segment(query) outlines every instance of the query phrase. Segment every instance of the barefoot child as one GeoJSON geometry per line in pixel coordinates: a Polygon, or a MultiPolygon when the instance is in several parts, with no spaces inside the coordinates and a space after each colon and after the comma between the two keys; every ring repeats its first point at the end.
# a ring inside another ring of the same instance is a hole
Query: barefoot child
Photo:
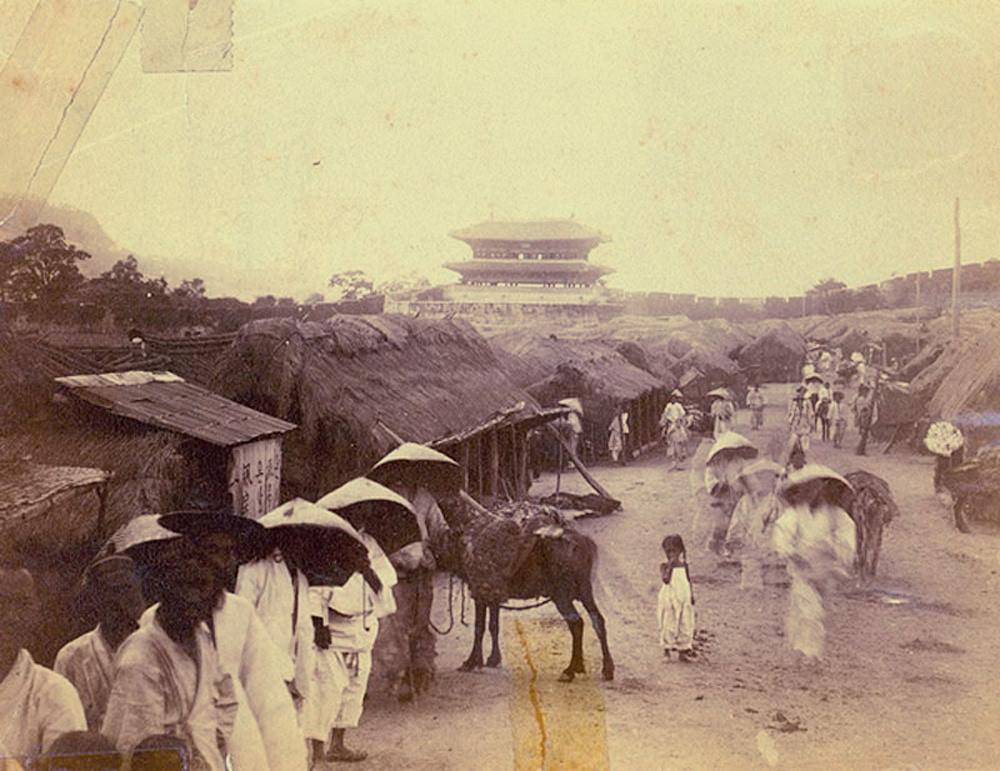
{"type": "Polygon", "coordinates": [[[658,598],[658,616],[660,628],[660,640],[665,656],[669,658],[671,651],[677,651],[680,660],[684,662],[690,661],[694,657],[693,646],[695,624],[693,607],[694,603],[683,540],[680,535],[673,534],[665,537],[661,544],[667,560],[660,565],[662,583],[658,598]]]}

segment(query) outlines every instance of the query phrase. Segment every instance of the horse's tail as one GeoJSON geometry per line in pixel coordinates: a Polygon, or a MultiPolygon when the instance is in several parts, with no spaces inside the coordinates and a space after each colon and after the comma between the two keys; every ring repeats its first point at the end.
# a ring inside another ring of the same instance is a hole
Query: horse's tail
{"type": "Polygon", "coordinates": [[[610,605],[610,597],[604,586],[599,570],[599,549],[595,540],[589,536],[580,533],[582,537],[580,541],[584,548],[589,562],[589,570],[586,578],[589,582],[591,591],[596,602],[599,607],[605,607],[610,605]]]}

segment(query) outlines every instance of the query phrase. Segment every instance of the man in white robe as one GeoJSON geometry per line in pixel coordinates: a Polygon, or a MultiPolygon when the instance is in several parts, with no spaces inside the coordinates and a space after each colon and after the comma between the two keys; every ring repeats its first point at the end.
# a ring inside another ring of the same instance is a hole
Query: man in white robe
{"type": "Polygon", "coordinates": [[[307,710],[306,733],[314,745],[314,757],[321,757],[322,745],[328,742],[326,760],[336,762],[356,762],[365,759],[366,753],[351,750],[345,746],[344,735],[347,728],[357,727],[363,710],[363,704],[372,664],[372,652],[379,630],[379,620],[396,611],[393,589],[397,582],[396,572],[375,539],[362,531],[361,536],[369,551],[369,559],[373,571],[382,584],[380,591],[375,593],[361,574],[355,574],[341,587],[313,586],[310,590],[314,623],[317,628],[314,693],[307,710]]]}
{"type": "Polygon", "coordinates": [[[114,655],[121,644],[138,626],[138,619],[143,610],[144,602],[134,562],[124,555],[114,555],[96,561],[85,572],[81,597],[96,613],[98,620],[97,627],[66,644],[55,657],[54,670],[68,679],[75,686],[83,704],[89,730],[99,733],[111,687],[114,655]]]}
{"type": "Polygon", "coordinates": [[[6,755],[23,763],[48,750],[55,739],[66,732],[85,731],[87,727],[83,707],[74,688],[64,677],[35,663],[25,646],[38,619],[38,602],[32,575],[26,570],[0,567],[0,742],[6,755]]]}
{"type": "Polygon", "coordinates": [[[278,665],[282,677],[296,701],[295,705],[301,720],[304,699],[308,699],[313,670],[313,631],[309,608],[308,581],[302,571],[292,564],[276,549],[270,556],[241,566],[237,577],[236,594],[245,599],[252,605],[281,655],[278,665]]]}
{"type": "MultiPolygon", "coordinates": [[[[240,553],[247,550],[247,541],[258,533],[247,533],[247,520],[223,513],[176,512],[159,519],[169,529],[186,534],[200,557],[213,569],[221,595],[208,625],[223,671],[231,676],[239,705],[233,732],[231,759],[235,771],[305,771],[307,764],[305,741],[297,721],[297,713],[286,683],[294,680],[293,665],[276,645],[251,603],[244,598],[225,590],[238,568],[240,553]]],[[[143,616],[143,625],[152,621],[157,605],[143,616]]]]}
{"type": "Polygon", "coordinates": [[[182,739],[193,757],[192,768],[224,771],[237,708],[237,702],[231,678],[221,668],[205,622],[212,617],[219,595],[211,569],[196,558],[189,544],[181,543],[174,547],[177,551],[162,565],[162,601],[151,623],[141,627],[122,644],[115,659],[115,674],[101,732],[114,742],[120,752],[130,752],[146,737],[166,734],[182,739]]]}

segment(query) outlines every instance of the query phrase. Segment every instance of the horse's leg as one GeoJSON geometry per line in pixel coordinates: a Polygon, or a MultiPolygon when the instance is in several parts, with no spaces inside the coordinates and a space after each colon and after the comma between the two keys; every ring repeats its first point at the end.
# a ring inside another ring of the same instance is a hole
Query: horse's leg
{"type": "Polygon", "coordinates": [[[499,603],[489,605],[489,630],[492,642],[491,652],[489,657],[486,662],[486,666],[493,668],[499,666],[501,662],[501,655],[499,639],[499,634],[500,608],[499,603]]]}
{"type": "Polygon", "coordinates": [[[487,605],[479,600],[474,600],[475,615],[474,636],[472,651],[467,659],[459,668],[460,671],[470,671],[483,667],[482,644],[485,628],[487,605]]]}
{"type": "Polygon", "coordinates": [[[572,650],[570,663],[559,677],[560,682],[572,682],[575,674],[585,672],[582,649],[583,620],[578,613],[571,598],[567,594],[551,598],[568,626],[572,637],[572,650]]]}
{"type": "Polygon", "coordinates": [[[588,584],[585,588],[580,599],[590,617],[601,646],[602,654],[602,675],[604,680],[614,680],[614,663],[610,651],[607,638],[605,619],[599,609],[593,596],[592,586],[588,584]]]}

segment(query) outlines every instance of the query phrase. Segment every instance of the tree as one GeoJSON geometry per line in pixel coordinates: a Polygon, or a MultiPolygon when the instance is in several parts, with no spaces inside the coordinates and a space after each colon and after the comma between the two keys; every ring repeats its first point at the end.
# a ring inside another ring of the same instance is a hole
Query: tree
{"type": "Polygon", "coordinates": [[[809,295],[818,296],[824,313],[829,314],[833,312],[843,312],[835,309],[831,311],[831,297],[843,292],[848,288],[845,283],[831,277],[822,280],[806,293],[809,295]]]}
{"type": "Polygon", "coordinates": [[[307,296],[303,303],[304,305],[309,306],[314,305],[321,304],[325,302],[325,297],[322,293],[314,292],[307,296]]]}
{"type": "Polygon", "coordinates": [[[277,299],[276,306],[281,308],[296,307],[297,303],[293,297],[281,297],[277,299]]]}
{"type": "Polygon", "coordinates": [[[183,299],[194,300],[203,299],[206,294],[206,288],[204,282],[201,278],[184,279],[178,287],[174,289],[172,294],[176,297],[183,299]]]}
{"type": "Polygon", "coordinates": [[[423,275],[415,271],[399,276],[379,284],[376,288],[375,293],[385,295],[408,293],[427,289],[431,287],[430,281],[423,275]]]}
{"type": "Polygon", "coordinates": [[[330,278],[329,286],[339,292],[338,301],[359,300],[375,294],[373,280],[362,270],[351,270],[335,274],[330,278]]]}
{"type": "Polygon", "coordinates": [[[831,277],[822,280],[815,285],[809,292],[814,294],[827,295],[833,292],[846,289],[848,285],[831,277]]]}
{"type": "Polygon", "coordinates": [[[272,295],[258,296],[253,302],[253,307],[262,308],[271,308],[277,306],[277,299],[272,295]]]}
{"type": "Polygon", "coordinates": [[[85,292],[97,302],[118,312],[143,304],[154,298],[166,298],[169,287],[165,278],[150,279],[145,276],[139,268],[138,261],[132,254],[126,258],[118,261],[110,269],[88,283],[85,292]]]}
{"type": "Polygon", "coordinates": [[[90,254],[66,242],[64,232],[56,225],[44,224],[31,227],[22,235],[0,245],[0,278],[3,297],[27,301],[57,302],[66,298],[85,281],[77,263],[90,258],[90,254]]]}

